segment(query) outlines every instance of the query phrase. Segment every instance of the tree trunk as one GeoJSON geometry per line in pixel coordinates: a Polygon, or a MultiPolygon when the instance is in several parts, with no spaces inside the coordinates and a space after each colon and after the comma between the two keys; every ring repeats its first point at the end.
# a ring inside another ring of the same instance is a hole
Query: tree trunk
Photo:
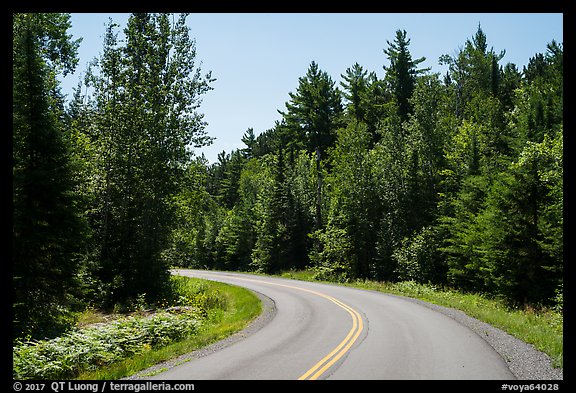
{"type": "Polygon", "coordinates": [[[322,185],[321,160],[320,146],[316,146],[316,165],[317,175],[316,204],[315,227],[316,231],[320,229],[322,225],[321,201],[322,185]]]}

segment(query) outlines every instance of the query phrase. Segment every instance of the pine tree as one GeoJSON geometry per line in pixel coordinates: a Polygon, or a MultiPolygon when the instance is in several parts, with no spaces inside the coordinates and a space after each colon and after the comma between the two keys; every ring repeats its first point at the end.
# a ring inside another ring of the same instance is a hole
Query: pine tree
{"type": "MultiPolygon", "coordinates": [[[[370,277],[370,267],[374,262],[374,250],[380,217],[382,208],[375,185],[372,163],[369,156],[369,148],[371,137],[364,124],[351,121],[347,127],[338,130],[338,137],[335,148],[331,155],[332,171],[327,181],[330,185],[330,206],[326,231],[322,238],[326,241],[331,240],[338,241],[339,237],[326,236],[326,234],[336,234],[339,230],[343,230],[347,240],[349,253],[340,257],[345,261],[347,266],[346,270],[349,277],[370,277]]],[[[338,245],[324,243],[322,247],[330,249],[337,249],[338,245]]]]}
{"type": "Polygon", "coordinates": [[[261,173],[261,185],[258,195],[258,205],[254,208],[257,214],[256,233],[257,238],[252,254],[252,265],[259,271],[270,273],[278,272],[286,266],[286,258],[288,251],[288,244],[289,232],[286,224],[287,210],[287,195],[285,169],[283,154],[281,148],[276,156],[266,156],[273,162],[269,162],[265,173],[261,173]]]}
{"type": "Polygon", "coordinates": [[[241,140],[246,146],[246,148],[242,149],[243,154],[245,158],[249,159],[253,157],[254,156],[254,152],[256,145],[256,138],[254,134],[254,131],[252,127],[251,127],[247,129],[247,130],[244,134],[241,140]]]}
{"type": "Polygon", "coordinates": [[[316,210],[315,223],[317,230],[322,226],[322,177],[321,162],[326,153],[327,149],[335,143],[335,136],[334,132],[337,127],[342,111],[339,89],[335,88],[335,83],[326,72],[319,70],[317,63],[313,61],[304,77],[299,78],[299,83],[296,93],[289,93],[291,99],[286,104],[287,112],[280,112],[283,116],[289,129],[295,130],[300,137],[304,137],[307,142],[308,152],[315,152],[317,176],[316,210]]]}
{"type": "Polygon", "coordinates": [[[57,72],[67,73],[73,70],[77,62],[76,53],[79,41],[73,41],[66,33],[70,25],[68,14],[15,14],[13,22],[13,247],[13,278],[15,296],[14,311],[14,329],[15,337],[29,334],[36,337],[53,334],[54,329],[65,323],[66,314],[70,311],[71,301],[78,289],[76,278],[79,268],[79,253],[86,234],[85,222],[81,214],[70,159],[70,150],[65,136],[62,116],[64,109],[56,77],[57,72]]]}
{"type": "Polygon", "coordinates": [[[464,48],[459,50],[455,56],[444,55],[440,57],[440,64],[447,64],[449,67],[449,77],[456,97],[455,113],[458,118],[469,118],[470,111],[474,112],[472,100],[476,97],[484,98],[489,96],[496,97],[501,89],[500,86],[500,74],[498,66],[498,62],[506,55],[504,50],[497,54],[492,47],[488,50],[487,38],[479,23],[475,36],[465,42],[464,48]]]}
{"type": "Polygon", "coordinates": [[[344,97],[347,102],[346,108],[348,116],[354,119],[358,122],[365,120],[367,111],[365,107],[366,96],[368,87],[367,71],[363,69],[363,67],[356,62],[351,68],[347,68],[346,73],[341,75],[343,80],[340,84],[344,90],[344,97]]]}
{"type": "Polygon", "coordinates": [[[407,38],[407,34],[405,30],[397,30],[394,42],[387,41],[389,47],[383,51],[387,56],[390,62],[389,66],[384,68],[386,72],[385,80],[397,103],[399,116],[402,122],[408,120],[408,116],[412,111],[412,107],[409,101],[412,95],[416,81],[418,75],[429,70],[429,68],[423,69],[417,69],[417,66],[426,59],[423,57],[413,60],[409,50],[410,39],[407,38]]]}
{"type": "Polygon", "coordinates": [[[297,131],[299,135],[305,138],[307,147],[309,152],[319,152],[320,159],[324,156],[328,147],[333,146],[335,139],[335,130],[342,108],[339,90],[335,87],[335,83],[327,73],[320,70],[317,63],[313,61],[310,65],[305,76],[299,78],[299,84],[295,93],[289,93],[290,101],[286,103],[287,112],[279,112],[283,115],[287,126],[297,131]]]}

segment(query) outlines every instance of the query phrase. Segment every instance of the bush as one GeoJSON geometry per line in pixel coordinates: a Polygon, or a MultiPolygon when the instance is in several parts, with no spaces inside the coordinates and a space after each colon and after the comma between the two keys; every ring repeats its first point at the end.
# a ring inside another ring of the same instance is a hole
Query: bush
{"type": "Polygon", "coordinates": [[[18,341],[13,348],[13,378],[18,379],[59,379],[73,377],[83,371],[94,370],[100,367],[154,348],[158,348],[196,333],[200,325],[208,316],[208,311],[217,308],[225,308],[228,302],[219,290],[210,290],[205,281],[186,277],[172,276],[170,282],[170,290],[166,292],[167,297],[153,307],[145,302],[145,294],[141,294],[128,305],[129,311],[138,313],[109,323],[96,323],[84,328],[75,328],[57,338],[26,342],[18,341]],[[162,310],[152,315],[143,316],[142,313],[148,313],[150,308],[162,310]]]}
{"type": "Polygon", "coordinates": [[[355,264],[355,258],[353,255],[351,242],[348,235],[344,229],[337,228],[333,226],[329,226],[324,230],[318,230],[309,235],[313,239],[317,246],[310,253],[310,259],[313,265],[314,279],[319,280],[347,283],[353,276],[353,267],[355,264]]]}
{"type": "Polygon", "coordinates": [[[201,318],[196,312],[189,312],[174,314],[167,312],[162,312],[146,317],[129,317],[107,324],[100,324],[82,329],[75,329],[55,339],[21,343],[17,344],[13,349],[13,379],[59,379],[71,377],[83,370],[93,370],[100,366],[112,363],[120,359],[143,352],[148,349],[165,345],[173,341],[181,339],[196,332],[200,324],[201,318]]]}
{"type": "Polygon", "coordinates": [[[445,274],[445,266],[439,257],[439,253],[436,246],[438,243],[438,235],[434,227],[428,226],[415,233],[412,237],[404,239],[401,247],[394,250],[392,257],[396,262],[396,268],[395,272],[400,280],[415,281],[421,283],[428,283],[426,282],[438,283],[442,281],[445,274]]]}

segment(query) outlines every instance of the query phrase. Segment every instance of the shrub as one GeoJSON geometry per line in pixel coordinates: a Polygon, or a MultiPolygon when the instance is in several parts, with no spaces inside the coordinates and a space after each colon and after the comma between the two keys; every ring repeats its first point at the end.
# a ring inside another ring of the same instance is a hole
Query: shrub
{"type": "Polygon", "coordinates": [[[392,257],[396,262],[396,268],[395,272],[400,280],[415,281],[421,283],[425,283],[429,282],[436,283],[442,281],[445,273],[445,266],[439,257],[439,253],[436,246],[438,244],[437,233],[434,227],[429,226],[422,228],[418,231],[414,233],[412,237],[406,238],[402,241],[402,246],[393,252],[392,257]]]}
{"type": "Polygon", "coordinates": [[[106,324],[100,324],[82,329],[75,329],[55,339],[21,343],[17,344],[13,349],[13,378],[18,379],[60,379],[70,377],[85,369],[93,370],[100,366],[112,363],[120,359],[143,352],[148,349],[165,345],[173,341],[181,339],[196,332],[200,324],[201,318],[197,312],[189,312],[174,314],[167,312],[161,312],[147,317],[129,317],[106,324]]]}

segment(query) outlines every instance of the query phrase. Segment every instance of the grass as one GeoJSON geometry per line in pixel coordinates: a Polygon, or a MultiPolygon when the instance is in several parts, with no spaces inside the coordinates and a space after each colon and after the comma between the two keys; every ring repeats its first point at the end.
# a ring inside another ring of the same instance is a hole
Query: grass
{"type": "Polygon", "coordinates": [[[81,373],[75,378],[89,380],[116,380],[134,374],[156,364],[199,349],[227,337],[232,334],[243,329],[255,318],[259,315],[262,309],[260,300],[249,290],[239,287],[217,282],[185,277],[177,277],[187,285],[196,286],[201,285],[204,294],[209,294],[208,303],[218,304],[220,306],[208,308],[207,318],[194,335],[183,340],[172,343],[160,348],[147,351],[96,370],[81,373]]]}
{"type": "Polygon", "coordinates": [[[261,302],[253,293],[246,289],[231,285],[187,277],[173,276],[171,282],[174,290],[171,297],[160,304],[158,310],[148,310],[149,306],[142,303],[138,309],[129,314],[107,314],[91,309],[85,311],[78,319],[77,327],[54,339],[19,343],[13,349],[13,374],[15,379],[117,379],[131,375],[155,364],[195,350],[226,337],[243,328],[261,312],[261,302]],[[163,310],[168,306],[180,306],[175,309],[163,310]]]}
{"type": "MultiPolygon", "coordinates": [[[[508,307],[504,302],[478,294],[464,293],[451,289],[416,283],[412,281],[395,283],[381,282],[366,280],[358,280],[340,285],[383,292],[391,294],[415,298],[439,305],[460,310],[472,317],[490,324],[533,346],[551,357],[554,367],[563,367],[563,317],[561,312],[549,309],[538,309],[530,308],[516,309],[508,307]]],[[[281,277],[310,281],[320,281],[314,279],[314,272],[309,270],[291,271],[280,274],[281,277]]],[[[330,284],[334,283],[323,281],[330,284]]]]}

